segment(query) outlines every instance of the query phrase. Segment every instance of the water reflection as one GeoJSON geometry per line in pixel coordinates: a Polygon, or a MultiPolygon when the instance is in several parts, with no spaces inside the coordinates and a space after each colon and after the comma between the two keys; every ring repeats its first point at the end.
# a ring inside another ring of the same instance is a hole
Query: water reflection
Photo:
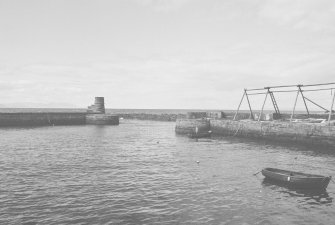
{"type": "Polygon", "coordinates": [[[176,133],[175,136],[179,138],[182,138],[187,139],[191,142],[212,142],[212,137],[203,137],[197,138],[189,137],[188,135],[184,134],[180,134],[176,133]]]}
{"type": "Polygon", "coordinates": [[[273,181],[268,179],[264,179],[262,183],[263,188],[267,188],[282,194],[288,198],[293,198],[297,199],[298,202],[304,203],[312,205],[331,205],[333,201],[333,197],[329,196],[328,192],[324,189],[306,189],[296,188],[286,185],[282,183],[276,182],[273,181]]]}
{"type": "Polygon", "coordinates": [[[262,224],[333,224],[335,207],[332,203],[335,192],[335,186],[332,182],[326,191],[317,192],[306,190],[295,190],[264,182],[260,174],[256,176],[251,175],[266,167],[289,168],[296,171],[304,171],[330,175],[335,175],[335,157],[322,154],[316,156],[308,151],[298,151],[293,147],[286,147],[254,142],[234,137],[225,137],[196,140],[174,134],[174,123],[124,120],[120,126],[65,126],[45,127],[30,129],[0,130],[0,196],[0,224],[23,224],[35,221],[39,224],[262,224]]]}
{"type": "Polygon", "coordinates": [[[318,156],[325,157],[323,156],[335,157],[335,154],[334,147],[317,146],[309,145],[303,145],[292,142],[287,142],[275,140],[263,139],[258,139],[241,137],[225,136],[212,135],[212,140],[221,140],[228,141],[232,144],[239,144],[241,143],[260,148],[261,145],[264,149],[267,149],[285,151],[288,153],[293,152],[291,151],[296,152],[304,155],[313,156],[318,156]]]}

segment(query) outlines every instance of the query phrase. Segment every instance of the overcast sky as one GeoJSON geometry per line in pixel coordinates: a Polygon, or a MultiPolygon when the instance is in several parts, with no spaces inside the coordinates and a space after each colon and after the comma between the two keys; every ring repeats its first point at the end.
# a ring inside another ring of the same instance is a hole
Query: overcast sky
{"type": "MultiPolygon", "coordinates": [[[[335,1],[330,0],[151,0],[0,0],[0,106],[83,107],[93,103],[95,96],[104,96],[107,108],[182,108],[205,109],[232,109],[236,108],[242,95],[243,88],[254,88],[272,85],[323,83],[334,81],[335,62],[335,1]]],[[[281,103],[280,107],[293,107],[295,94],[281,103]]],[[[326,107],[331,98],[328,91],[323,97],[315,97],[325,101],[326,107]]]]}

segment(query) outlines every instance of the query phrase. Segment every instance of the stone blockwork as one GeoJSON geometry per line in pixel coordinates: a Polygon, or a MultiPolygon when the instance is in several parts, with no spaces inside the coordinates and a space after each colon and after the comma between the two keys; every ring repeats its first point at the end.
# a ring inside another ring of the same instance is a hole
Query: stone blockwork
{"type": "Polygon", "coordinates": [[[37,112],[33,113],[0,113],[0,126],[35,126],[70,125],[81,125],[85,124],[85,119],[86,113],[72,113],[52,112],[48,113],[37,112]]]}
{"type": "Polygon", "coordinates": [[[285,142],[292,142],[302,144],[312,145],[319,146],[335,147],[335,127],[324,124],[302,123],[277,122],[275,121],[263,121],[261,122],[245,120],[240,121],[224,120],[211,120],[210,124],[213,134],[235,136],[253,138],[268,139],[273,140],[277,140],[285,142]]]}
{"type": "Polygon", "coordinates": [[[205,112],[187,112],[186,118],[189,119],[198,119],[205,118],[207,117],[207,113],[205,112]]]}
{"type": "Polygon", "coordinates": [[[105,110],[104,97],[95,97],[95,103],[93,105],[89,106],[88,105],[87,113],[90,114],[104,114],[105,112],[105,110]]]}
{"type": "Polygon", "coordinates": [[[133,119],[144,120],[163,121],[171,121],[173,122],[177,120],[177,118],[184,118],[187,116],[184,114],[156,114],[138,113],[127,113],[129,114],[124,113],[122,114],[118,114],[118,116],[123,118],[126,119],[133,119]]]}
{"type": "Polygon", "coordinates": [[[119,116],[117,115],[110,114],[106,114],[105,111],[104,97],[95,97],[95,101],[94,105],[89,106],[87,110],[86,121],[87,124],[98,125],[119,125],[119,116]]]}
{"type": "Polygon", "coordinates": [[[110,114],[87,114],[86,117],[86,124],[103,125],[119,125],[119,116],[110,114]]]}
{"type": "Polygon", "coordinates": [[[210,121],[207,119],[177,119],[175,128],[175,132],[178,134],[187,134],[194,133],[196,127],[198,128],[198,132],[201,133],[208,133],[208,130],[209,132],[211,128],[210,125],[210,121]]]}

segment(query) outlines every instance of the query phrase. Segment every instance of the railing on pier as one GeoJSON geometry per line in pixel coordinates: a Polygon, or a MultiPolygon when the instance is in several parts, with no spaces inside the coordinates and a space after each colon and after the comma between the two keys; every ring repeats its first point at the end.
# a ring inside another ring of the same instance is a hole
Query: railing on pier
{"type": "Polygon", "coordinates": [[[333,92],[335,88],[335,83],[323,83],[321,84],[314,84],[304,85],[300,84],[296,85],[271,86],[262,88],[248,89],[244,89],[243,95],[238,107],[235,113],[233,120],[236,120],[238,114],[244,98],[246,98],[248,105],[250,113],[250,118],[254,120],[254,116],[249,99],[249,96],[256,95],[265,95],[265,98],[258,119],[260,121],[268,95],[270,95],[273,106],[275,111],[278,116],[280,116],[280,113],[278,105],[274,95],[274,93],[292,92],[296,92],[296,96],[295,100],[290,119],[291,123],[295,113],[297,101],[300,93],[302,97],[306,110],[307,114],[310,115],[310,112],[306,102],[307,101],[324,110],[329,113],[328,118],[328,124],[330,125],[331,116],[332,116],[335,97],[335,92],[333,92]],[[304,96],[303,92],[323,91],[326,90],[330,90],[332,91],[332,99],[331,103],[330,110],[328,110],[324,107],[304,96]],[[320,86],[326,86],[326,88],[309,89],[312,87],[317,87],[320,86]],[[289,88],[289,90],[281,90],[284,88],[289,88]]]}

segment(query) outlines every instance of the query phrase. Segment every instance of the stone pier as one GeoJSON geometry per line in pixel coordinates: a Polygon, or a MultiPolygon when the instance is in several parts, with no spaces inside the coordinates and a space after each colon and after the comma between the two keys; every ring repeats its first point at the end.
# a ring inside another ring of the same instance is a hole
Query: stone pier
{"type": "Polygon", "coordinates": [[[87,110],[86,121],[87,124],[100,125],[119,125],[119,117],[118,115],[106,114],[105,111],[104,97],[95,97],[95,102],[93,105],[89,106],[87,110]]]}
{"type": "Polygon", "coordinates": [[[246,138],[264,139],[280,141],[287,143],[293,143],[317,146],[331,147],[335,148],[335,126],[330,126],[326,123],[323,124],[319,123],[300,123],[302,122],[293,123],[282,121],[255,121],[243,120],[239,121],[227,120],[211,120],[210,125],[212,132],[216,135],[229,136],[248,137],[246,138]]]}

